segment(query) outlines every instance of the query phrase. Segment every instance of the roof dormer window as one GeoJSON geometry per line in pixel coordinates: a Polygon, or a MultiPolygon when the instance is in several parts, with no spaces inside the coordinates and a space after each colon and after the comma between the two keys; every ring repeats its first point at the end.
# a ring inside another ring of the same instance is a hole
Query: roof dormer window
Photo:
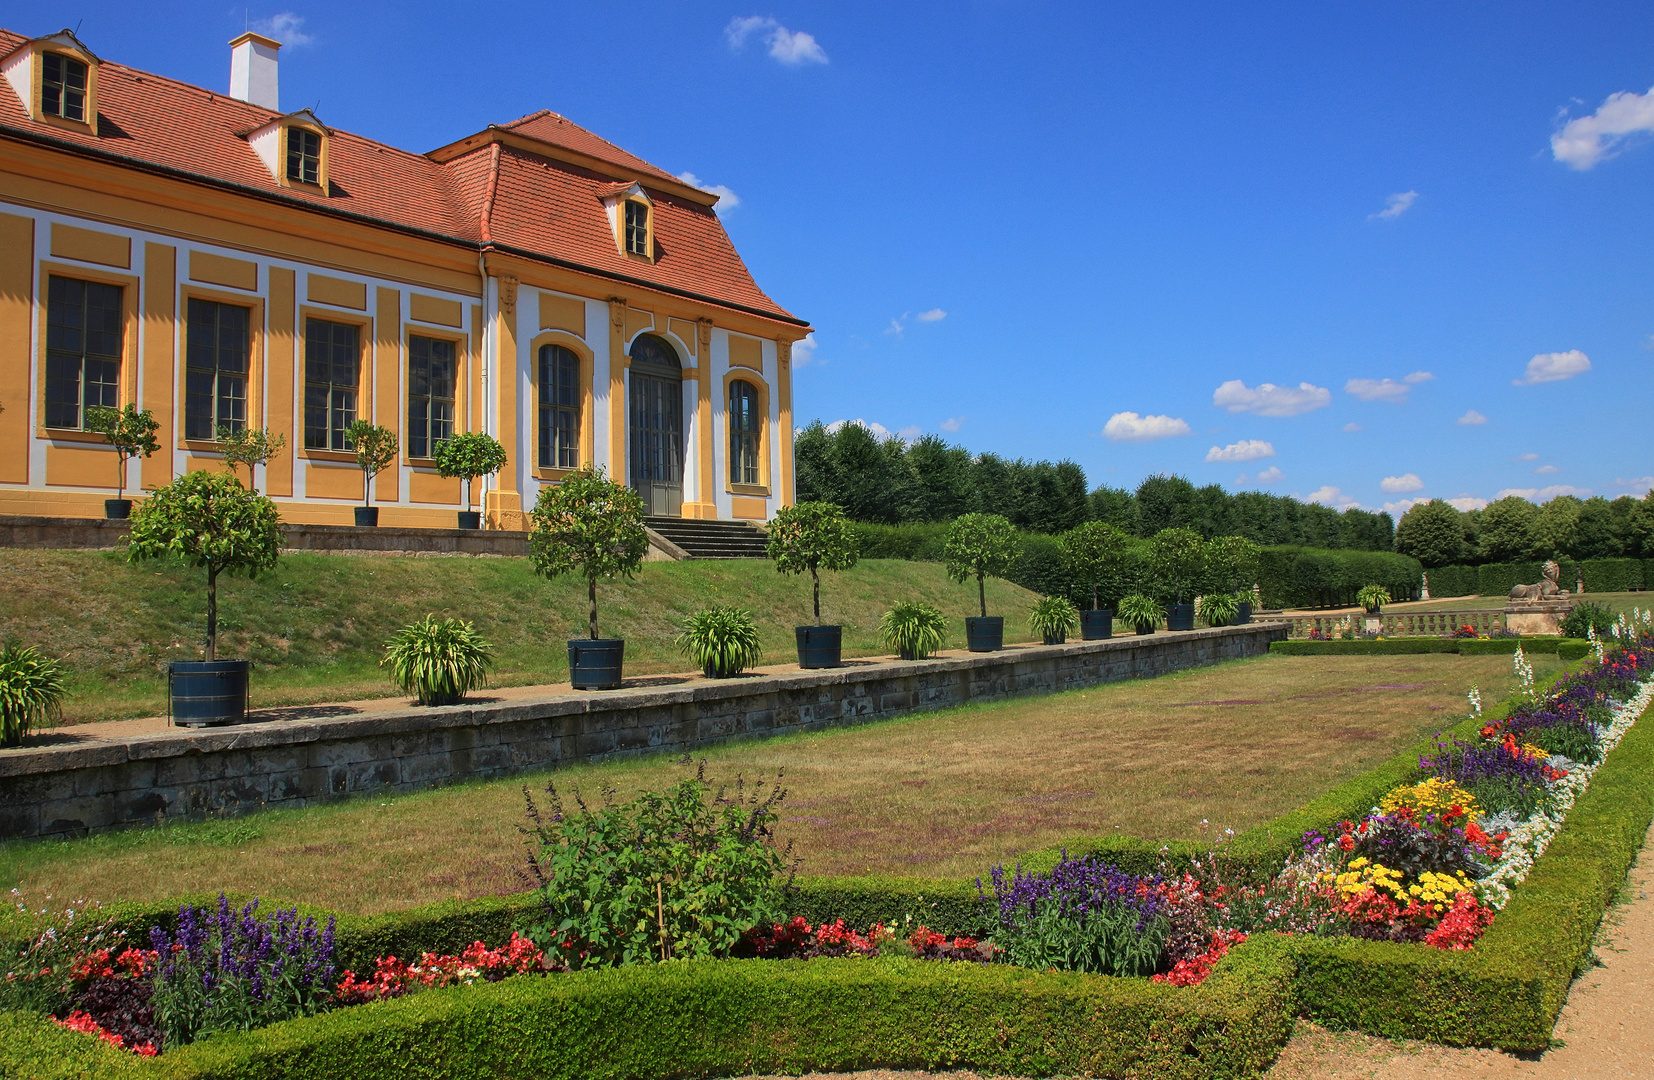
{"type": "Polygon", "coordinates": [[[42,71],[40,104],[43,114],[85,123],[88,83],[88,67],[84,62],[61,53],[45,52],[41,55],[42,71]]]}
{"type": "Polygon", "coordinates": [[[627,199],[624,204],[624,239],[626,253],[647,257],[651,256],[650,235],[650,217],[651,209],[648,204],[636,199],[627,199]]]}
{"type": "Polygon", "coordinates": [[[286,130],[286,177],[289,181],[315,185],[320,183],[321,167],[321,137],[316,131],[290,125],[286,130]]]}

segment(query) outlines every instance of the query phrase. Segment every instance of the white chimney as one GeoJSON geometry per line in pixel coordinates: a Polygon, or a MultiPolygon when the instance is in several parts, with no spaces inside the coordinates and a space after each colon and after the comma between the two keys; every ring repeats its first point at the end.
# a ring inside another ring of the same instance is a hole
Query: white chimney
{"type": "Polygon", "coordinates": [[[252,32],[247,32],[231,41],[232,61],[229,97],[279,112],[278,73],[277,53],[282,44],[272,39],[252,32]]]}

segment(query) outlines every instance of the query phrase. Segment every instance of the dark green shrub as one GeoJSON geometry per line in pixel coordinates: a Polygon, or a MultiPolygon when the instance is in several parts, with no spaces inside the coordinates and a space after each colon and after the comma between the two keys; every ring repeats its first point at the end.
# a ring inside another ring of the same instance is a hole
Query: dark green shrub
{"type": "Polygon", "coordinates": [[[1428,572],[1431,598],[1445,598],[1475,595],[1479,593],[1479,576],[1477,567],[1457,565],[1434,568],[1428,572]]]}
{"type": "Polygon", "coordinates": [[[523,919],[521,932],[574,967],[620,965],[727,955],[746,929],[782,918],[786,856],[775,848],[773,832],[786,790],[762,781],[714,791],[701,770],[663,792],[645,792],[632,802],[589,807],[576,795],[574,809],[566,808],[552,783],[543,812],[525,787],[532,834],[539,849],[528,865],[537,882],[538,916],[523,919]]]}
{"type": "Polygon", "coordinates": [[[1588,630],[1594,629],[1598,638],[1602,638],[1608,635],[1615,622],[1615,617],[1605,606],[1589,601],[1585,601],[1575,605],[1564,618],[1561,625],[1564,635],[1571,638],[1586,638],[1588,630]]]}

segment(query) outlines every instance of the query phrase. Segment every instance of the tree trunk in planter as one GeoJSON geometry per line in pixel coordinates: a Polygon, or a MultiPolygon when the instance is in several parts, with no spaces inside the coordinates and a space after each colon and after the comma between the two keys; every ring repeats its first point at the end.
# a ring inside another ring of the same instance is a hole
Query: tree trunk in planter
{"type": "Polygon", "coordinates": [[[250,668],[250,660],[209,660],[171,663],[169,667],[169,715],[178,726],[209,726],[243,722],[246,718],[250,668]]]}
{"type": "Polygon", "coordinates": [[[624,639],[574,639],[567,642],[572,689],[581,690],[616,689],[623,684],[624,639]]]}
{"type": "Polygon", "coordinates": [[[799,667],[807,669],[840,667],[842,660],[842,627],[838,625],[795,626],[799,667]]]}
{"type": "Polygon", "coordinates": [[[132,501],[124,498],[104,500],[106,519],[115,520],[124,520],[130,517],[132,501]]]}

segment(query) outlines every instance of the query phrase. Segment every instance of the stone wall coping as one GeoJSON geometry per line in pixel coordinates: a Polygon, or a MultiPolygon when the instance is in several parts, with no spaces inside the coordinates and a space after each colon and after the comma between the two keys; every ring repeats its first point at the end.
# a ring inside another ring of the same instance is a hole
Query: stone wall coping
{"type": "Polygon", "coordinates": [[[1279,633],[1278,622],[1055,644],[1014,646],[992,653],[953,655],[921,661],[851,661],[852,666],[694,682],[680,686],[631,688],[612,691],[569,691],[531,700],[409,708],[367,715],[267,721],[202,729],[185,729],[71,745],[0,750],[0,779],[12,779],[141,761],[422,731],[504,724],[587,713],[658,708],[885,679],[894,673],[916,677],[1042,661],[1067,656],[1122,651],[1180,641],[1279,633]]]}

